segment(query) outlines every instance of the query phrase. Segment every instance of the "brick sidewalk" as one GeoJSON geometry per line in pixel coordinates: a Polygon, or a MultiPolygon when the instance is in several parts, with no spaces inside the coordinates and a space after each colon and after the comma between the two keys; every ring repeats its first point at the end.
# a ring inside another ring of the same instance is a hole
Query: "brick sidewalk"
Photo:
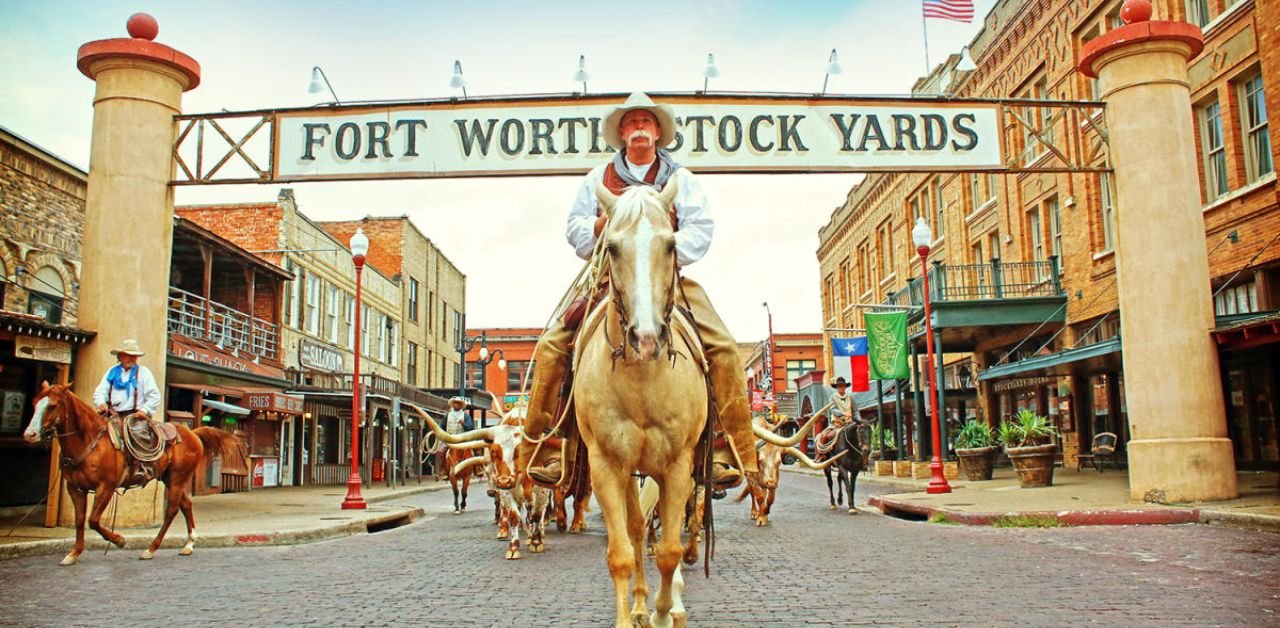
{"type": "MultiPolygon", "coordinates": [[[[1186,523],[1194,522],[1280,531],[1280,493],[1276,473],[1239,473],[1240,497],[1230,501],[1189,504],[1155,504],[1129,501],[1128,475],[1122,471],[1111,471],[1100,474],[1092,470],[1055,469],[1053,487],[1021,489],[1012,468],[997,468],[992,480],[976,482],[957,480],[950,482],[953,493],[929,496],[924,490],[929,481],[862,474],[858,481],[891,486],[901,491],[872,498],[870,504],[887,514],[916,518],[942,517],[949,522],[987,526],[1002,517],[1017,515],[1053,518],[1065,525],[1129,525],[1186,523]]],[[[785,468],[791,472],[821,476],[821,472],[805,469],[785,468]]]]}

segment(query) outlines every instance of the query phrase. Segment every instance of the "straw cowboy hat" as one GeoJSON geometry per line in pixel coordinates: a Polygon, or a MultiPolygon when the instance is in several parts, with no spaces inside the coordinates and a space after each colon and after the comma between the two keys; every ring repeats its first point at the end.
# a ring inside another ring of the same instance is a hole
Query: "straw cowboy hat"
{"type": "Polygon", "coordinates": [[[124,339],[119,348],[114,348],[110,350],[110,355],[116,355],[123,354],[138,357],[145,355],[145,353],[140,348],[136,339],[124,339]]]}
{"type": "Polygon", "coordinates": [[[456,402],[463,404],[463,407],[468,403],[464,397],[455,395],[448,400],[450,405],[456,402]]]}
{"type": "Polygon", "coordinates": [[[846,381],[844,377],[838,377],[832,384],[833,387],[844,386],[849,386],[848,382],[846,381]]]}
{"type": "Polygon", "coordinates": [[[671,106],[655,104],[647,95],[641,92],[633,92],[624,103],[613,110],[605,119],[603,132],[606,142],[616,150],[620,150],[626,145],[619,133],[619,126],[624,115],[631,111],[640,109],[647,110],[655,116],[661,129],[661,135],[655,143],[657,148],[665,148],[674,140],[676,133],[675,117],[671,106]]]}

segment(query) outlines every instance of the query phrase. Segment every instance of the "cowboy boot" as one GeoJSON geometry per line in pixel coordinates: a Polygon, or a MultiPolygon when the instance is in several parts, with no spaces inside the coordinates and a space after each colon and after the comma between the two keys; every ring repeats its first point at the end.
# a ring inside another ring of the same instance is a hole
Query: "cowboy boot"
{"type": "MultiPolygon", "coordinates": [[[[523,429],[527,437],[535,439],[542,438],[546,432],[555,426],[560,405],[561,393],[570,364],[571,356],[567,348],[573,333],[558,322],[545,332],[535,351],[535,370],[523,429]]],[[[561,482],[564,470],[569,464],[559,456],[560,448],[551,446],[551,439],[541,443],[533,443],[523,439],[516,449],[516,469],[526,469],[530,477],[540,484],[553,486],[561,482]]],[[[565,447],[565,457],[569,456],[577,448],[565,447]]]]}
{"type": "Polygon", "coordinates": [[[711,377],[716,399],[716,403],[725,438],[716,439],[713,454],[713,483],[717,488],[724,489],[735,487],[740,484],[743,474],[757,474],[758,469],[752,420],[745,390],[745,381],[736,360],[730,361],[715,358],[720,357],[712,353],[710,363],[711,377]]]}

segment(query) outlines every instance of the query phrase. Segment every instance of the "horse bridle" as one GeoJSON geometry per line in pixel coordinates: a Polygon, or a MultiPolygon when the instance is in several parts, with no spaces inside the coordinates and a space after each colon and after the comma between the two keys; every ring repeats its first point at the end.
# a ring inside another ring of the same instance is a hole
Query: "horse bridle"
{"type": "MultiPolygon", "coordinates": [[[[616,347],[609,337],[609,325],[604,325],[605,340],[611,351],[612,365],[616,370],[616,362],[620,358],[626,363],[627,329],[628,313],[620,291],[616,289],[616,281],[611,277],[609,283],[610,298],[614,307],[618,313],[623,335],[620,343],[616,347]]],[[[677,302],[676,291],[680,289],[678,264],[673,259],[672,266],[672,288],[663,312],[663,332],[668,350],[668,355],[674,367],[675,359],[678,354],[673,346],[671,320],[677,302]]]]}
{"type": "Polygon", "coordinates": [[[64,405],[60,403],[55,405],[57,414],[56,419],[52,424],[46,426],[43,417],[39,434],[42,441],[49,440],[55,437],[61,437],[70,436],[78,433],[78,431],[71,431],[63,433],[57,432],[57,428],[65,422],[65,410],[61,408],[64,405]]]}

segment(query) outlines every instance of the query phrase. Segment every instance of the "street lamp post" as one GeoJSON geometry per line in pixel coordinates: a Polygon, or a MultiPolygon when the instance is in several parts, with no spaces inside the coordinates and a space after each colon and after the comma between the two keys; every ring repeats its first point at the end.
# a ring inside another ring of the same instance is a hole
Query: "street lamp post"
{"type": "Polygon", "coordinates": [[[354,356],[352,398],[351,472],[348,481],[348,492],[342,504],[342,509],[366,509],[367,505],[361,494],[361,479],[358,466],[359,446],[358,435],[362,403],[360,371],[362,287],[362,272],[370,242],[359,227],[349,242],[355,269],[356,284],[354,314],[354,356]]]}
{"type": "Polygon", "coordinates": [[[928,363],[927,371],[929,378],[933,456],[930,463],[931,479],[927,487],[927,494],[951,493],[951,488],[945,477],[941,456],[940,415],[938,406],[936,371],[933,366],[935,360],[934,347],[934,337],[931,322],[931,311],[927,259],[932,239],[932,231],[923,218],[918,218],[912,232],[912,237],[921,261],[926,346],[928,363]]]}
{"type": "Polygon", "coordinates": [[[475,362],[482,370],[496,358],[499,358],[499,368],[505,371],[506,363],[504,351],[500,348],[491,353],[487,348],[487,342],[486,333],[482,331],[481,335],[469,337],[465,336],[465,318],[464,321],[464,331],[461,337],[461,344],[454,348],[460,353],[461,373],[459,380],[459,396],[466,399],[466,374],[467,364],[466,355],[478,343],[480,344],[479,359],[475,362]]]}

